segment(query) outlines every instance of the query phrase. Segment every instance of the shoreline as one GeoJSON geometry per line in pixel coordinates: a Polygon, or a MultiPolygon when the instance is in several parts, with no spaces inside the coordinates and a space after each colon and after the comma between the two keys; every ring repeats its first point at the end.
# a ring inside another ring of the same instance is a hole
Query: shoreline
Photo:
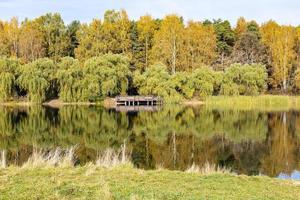
{"type": "MultiPolygon", "coordinates": [[[[295,108],[300,109],[300,96],[276,95],[259,95],[257,96],[211,96],[204,99],[199,99],[183,100],[177,103],[170,103],[166,102],[165,105],[179,105],[195,107],[202,106],[206,106],[218,108],[225,108],[229,107],[236,108],[265,108],[277,108],[291,109],[295,108]]],[[[102,101],[96,102],[64,102],[58,99],[56,99],[46,102],[42,103],[38,103],[25,101],[0,102],[0,106],[23,106],[25,107],[37,105],[53,107],[54,108],[59,108],[63,106],[93,106],[97,105],[102,106],[108,108],[116,108],[116,103],[114,98],[106,98],[102,101]]]]}

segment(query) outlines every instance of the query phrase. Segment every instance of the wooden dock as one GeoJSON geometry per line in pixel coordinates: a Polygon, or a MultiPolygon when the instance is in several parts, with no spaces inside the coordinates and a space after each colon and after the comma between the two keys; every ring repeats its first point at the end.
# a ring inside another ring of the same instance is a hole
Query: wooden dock
{"type": "Polygon", "coordinates": [[[151,112],[155,112],[161,110],[161,107],[159,106],[117,106],[115,109],[116,111],[121,112],[137,112],[142,111],[151,112]]]}
{"type": "Polygon", "coordinates": [[[156,96],[117,96],[115,99],[117,107],[118,106],[157,106],[162,105],[163,101],[164,100],[160,97],[156,96]]]}

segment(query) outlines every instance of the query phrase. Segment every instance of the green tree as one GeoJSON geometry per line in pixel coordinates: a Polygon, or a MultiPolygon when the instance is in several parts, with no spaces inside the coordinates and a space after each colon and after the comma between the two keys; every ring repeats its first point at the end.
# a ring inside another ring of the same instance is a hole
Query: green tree
{"type": "Polygon", "coordinates": [[[58,67],[56,75],[57,80],[59,84],[59,95],[58,95],[60,99],[66,102],[71,102],[84,101],[87,99],[82,98],[82,93],[84,85],[82,80],[84,79],[83,72],[82,68],[78,60],[75,59],[70,57],[65,57],[61,59],[60,63],[58,63],[58,67]]]}
{"type": "Polygon", "coordinates": [[[68,36],[70,41],[70,45],[68,46],[67,53],[68,56],[75,57],[75,49],[77,48],[79,44],[78,40],[76,36],[77,32],[80,28],[81,25],[79,21],[72,21],[67,27],[67,36],[68,36]]]}
{"type": "Polygon", "coordinates": [[[266,87],[267,74],[265,66],[258,64],[247,65],[235,64],[227,68],[224,74],[223,81],[221,85],[221,89],[220,94],[227,95],[257,95],[265,91],[266,87]]]}
{"type": "Polygon", "coordinates": [[[59,58],[63,57],[67,55],[67,50],[70,45],[70,39],[67,34],[67,28],[64,23],[63,19],[61,18],[60,14],[56,13],[52,14],[53,13],[49,13],[40,17],[35,20],[38,24],[40,29],[43,34],[44,40],[44,45],[46,52],[45,52],[47,57],[52,58],[56,63],[59,59],[59,58]]]}
{"type": "Polygon", "coordinates": [[[219,55],[218,63],[222,65],[224,64],[225,60],[225,58],[229,56],[231,54],[235,41],[235,36],[234,32],[231,27],[230,22],[226,20],[225,21],[219,20],[215,20],[213,23],[217,37],[217,47],[219,55]]]}
{"type": "Polygon", "coordinates": [[[146,69],[144,73],[135,72],[134,77],[134,86],[138,89],[138,93],[141,95],[156,95],[164,97],[165,101],[169,102],[172,101],[177,101],[181,99],[181,97],[176,90],[170,79],[171,75],[169,74],[166,66],[161,64],[155,64],[150,66],[146,69]]]}
{"type": "Polygon", "coordinates": [[[108,54],[100,57],[95,57],[87,60],[84,64],[83,72],[85,79],[92,81],[94,83],[98,82],[99,87],[100,88],[92,92],[99,91],[100,96],[112,96],[121,94],[125,95],[128,88],[129,83],[129,79],[131,75],[129,68],[129,59],[121,55],[108,54]]]}
{"type": "Polygon", "coordinates": [[[37,60],[20,67],[20,75],[17,80],[19,87],[27,92],[29,101],[34,102],[42,102],[46,100],[49,96],[51,92],[49,90],[52,86],[54,83],[56,77],[55,73],[56,71],[56,67],[53,61],[47,58],[40,58],[42,59],[37,59],[37,60]]]}
{"type": "Polygon", "coordinates": [[[20,65],[21,64],[17,61],[19,60],[4,58],[0,58],[0,101],[7,101],[11,99],[12,98],[15,91],[15,84],[17,76],[18,69],[20,65]]]}

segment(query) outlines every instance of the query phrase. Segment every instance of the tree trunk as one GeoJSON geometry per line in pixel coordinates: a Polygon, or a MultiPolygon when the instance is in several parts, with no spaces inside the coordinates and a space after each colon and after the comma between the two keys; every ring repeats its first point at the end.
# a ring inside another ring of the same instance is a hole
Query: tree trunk
{"type": "Polygon", "coordinates": [[[173,169],[175,169],[176,165],[176,135],[174,131],[173,132],[173,139],[172,137],[173,141],[173,169]]]}
{"type": "Polygon", "coordinates": [[[176,39],[173,39],[173,43],[172,56],[172,74],[175,74],[176,72],[176,39]]]}

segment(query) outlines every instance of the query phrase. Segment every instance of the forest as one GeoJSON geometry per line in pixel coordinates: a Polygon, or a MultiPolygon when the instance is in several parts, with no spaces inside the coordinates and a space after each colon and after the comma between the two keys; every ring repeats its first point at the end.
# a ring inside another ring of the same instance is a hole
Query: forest
{"type": "Polygon", "coordinates": [[[83,23],[76,21],[66,24],[59,13],[49,13],[34,19],[27,19],[20,21],[15,17],[8,21],[0,21],[0,102],[23,100],[34,102],[42,102],[58,98],[65,102],[97,102],[106,97],[113,97],[117,95],[158,95],[163,97],[168,101],[179,101],[183,99],[201,99],[214,95],[244,95],[281,94],[298,95],[300,88],[300,27],[279,24],[271,20],[261,24],[252,20],[248,21],[241,16],[233,26],[226,20],[220,20],[188,21],[175,14],[166,15],[163,19],[156,19],[148,15],[142,16],[137,20],[130,19],[125,10],[107,10],[102,19],[95,19],[89,23],[83,23]]]}

